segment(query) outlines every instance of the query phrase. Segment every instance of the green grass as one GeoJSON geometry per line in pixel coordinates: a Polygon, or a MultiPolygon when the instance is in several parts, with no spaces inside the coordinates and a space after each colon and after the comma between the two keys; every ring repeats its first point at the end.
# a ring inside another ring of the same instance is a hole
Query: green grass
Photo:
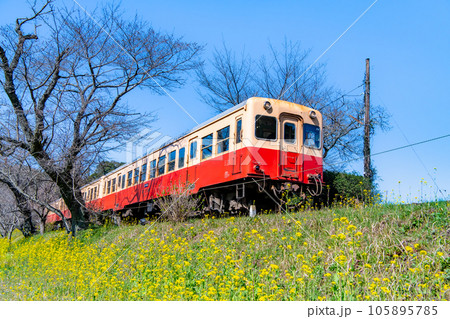
{"type": "Polygon", "coordinates": [[[10,246],[7,240],[0,239],[0,300],[450,300],[450,247],[449,202],[435,202],[422,204],[400,205],[376,205],[368,207],[337,207],[332,209],[310,210],[285,214],[260,214],[255,218],[243,217],[205,218],[179,223],[159,222],[149,228],[141,226],[104,227],[82,231],[76,239],[72,239],[62,232],[53,232],[27,239],[17,237],[10,246]]]}

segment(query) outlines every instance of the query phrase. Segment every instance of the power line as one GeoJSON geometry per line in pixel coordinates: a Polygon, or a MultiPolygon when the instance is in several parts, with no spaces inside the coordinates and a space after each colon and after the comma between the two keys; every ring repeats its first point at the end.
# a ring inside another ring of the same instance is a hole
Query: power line
{"type": "Polygon", "coordinates": [[[351,93],[357,89],[363,86],[365,84],[363,83],[358,86],[347,92],[340,96],[336,99],[324,105],[323,107],[330,105],[335,102],[341,99],[346,96],[359,96],[362,94],[356,95],[350,95],[350,93],[351,93]]]}
{"type": "MultiPolygon", "coordinates": [[[[443,195],[444,195],[442,191],[438,185],[435,178],[431,175],[429,171],[424,162],[423,162],[421,158],[414,148],[415,147],[411,147],[412,150],[419,161],[426,172],[427,174],[433,182],[439,192],[443,195]]],[[[406,135],[400,127],[398,123],[395,119],[394,116],[391,116],[395,124],[403,136],[407,143],[411,143],[410,142],[406,135]]],[[[386,108],[386,106],[384,102],[381,97],[377,94],[377,96],[380,100],[384,107],[386,108]]]]}
{"type": "Polygon", "coordinates": [[[437,140],[445,138],[450,137],[450,134],[446,134],[448,135],[445,135],[422,141],[414,143],[413,143],[403,146],[391,149],[388,150],[375,153],[372,155],[378,155],[383,154],[394,151],[410,147],[426,143],[437,140]]]}
{"type": "MultiPolygon", "coordinates": [[[[429,139],[414,143],[412,143],[402,146],[374,153],[371,155],[374,156],[379,155],[399,150],[414,146],[431,142],[437,140],[450,137],[450,134],[445,134],[447,135],[444,135],[429,139]]],[[[359,160],[364,158],[364,156],[360,156],[355,158],[335,163],[327,163],[327,165],[334,166],[345,164],[350,162],[359,160]]]]}
{"type": "Polygon", "coordinates": [[[354,20],[352,24],[334,41],[314,62],[296,79],[285,91],[280,94],[277,99],[281,99],[282,96],[299,80],[320,60],[343,36],[364,16],[378,1],[379,0],[375,0],[365,11],[360,14],[356,20],[354,20]]]}

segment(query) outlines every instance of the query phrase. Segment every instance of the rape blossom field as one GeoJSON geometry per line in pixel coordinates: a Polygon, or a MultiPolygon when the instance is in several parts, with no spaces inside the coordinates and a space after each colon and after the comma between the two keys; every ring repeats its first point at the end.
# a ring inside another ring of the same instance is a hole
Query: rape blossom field
{"type": "Polygon", "coordinates": [[[208,216],[182,223],[158,222],[151,226],[102,227],[81,232],[74,240],[61,231],[25,239],[17,239],[10,243],[5,239],[0,239],[0,300],[7,300],[418,300],[450,300],[450,247],[449,202],[436,202],[426,204],[357,206],[274,214],[260,214],[255,218],[226,216],[218,218],[208,216]]]}

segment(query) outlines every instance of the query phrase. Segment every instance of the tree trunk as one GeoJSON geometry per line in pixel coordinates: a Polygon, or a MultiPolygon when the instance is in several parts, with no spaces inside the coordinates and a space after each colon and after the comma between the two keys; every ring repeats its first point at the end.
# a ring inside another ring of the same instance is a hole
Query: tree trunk
{"type": "Polygon", "coordinates": [[[13,194],[16,200],[17,206],[24,219],[24,221],[20,228],[21,232],[23,233],[24,237],[28,237],[34,234],[36,230],[32,222],[32,212],[29,207],[27,199],[14,185],[11,181],[2,178],[1,182],[5,184],[10,190],[13,194]]]}
{"type": "Polygon", "coordinates": [[[40,234],[43,235],[44,235],[45,229],[45,220],[41,219],[39,220],[39,224],[40,234]]]}
{"type": "Polygon", "coordinates": [[[81,194],[80,188],[76,186],[72,188],[68,185],[72,185],[72,179],[69,180],[65,179],[66,180],[58,179],[56,182],[60,189],[62,198],[71,214],[71,230],[72,236],[75,236],[77,231],[81,229],[86,229],[88,225],[85,216],[84,201],[81,194]]]}
{"type": "Polygon", "coordinates": [[[29,237],[33,235],[36,231],[36,230],[32,222],[32,219],[31,212],[28,208],[24,209],[21,208],[22,215],[24,216],[24,221],[20,228],[20,230],[22,233],[24,237],[29,237]]]}
{"type": "Polygon", "coordinates": [[[12,235],[12,234],[14,230],[14,228],[12,228],[12,229],[8,231],[7,237],[10,245],[11,245],[12,235]]]}

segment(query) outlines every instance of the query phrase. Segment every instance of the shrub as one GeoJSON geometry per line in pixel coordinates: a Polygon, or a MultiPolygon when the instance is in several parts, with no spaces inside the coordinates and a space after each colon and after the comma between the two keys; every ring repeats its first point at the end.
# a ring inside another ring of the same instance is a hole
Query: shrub
{"type": "Polygon", "coordinates": [[[360,175],[355,172],[350,173],[330,171],[324,171],[324,188],[321,200],[328,205],[332,204],[336,200],[350,199],[351,198],[360,201],[365,201],[363,202],[371,201],[375,193],[370,184],[369,180],[360,175]]]}
{"type": "Polygon", "coordinates": [[[161,197],[155,200],[155,204],[157,205],[165,219],[175,222],[180,222],[184,221],[189,217],[194,215],[198,208],[200,199],[197,197],[191,195],[189,189],[191,185],[180,185],[176,186],[173,186],[165,192],[166,196],[161,197]]]}

